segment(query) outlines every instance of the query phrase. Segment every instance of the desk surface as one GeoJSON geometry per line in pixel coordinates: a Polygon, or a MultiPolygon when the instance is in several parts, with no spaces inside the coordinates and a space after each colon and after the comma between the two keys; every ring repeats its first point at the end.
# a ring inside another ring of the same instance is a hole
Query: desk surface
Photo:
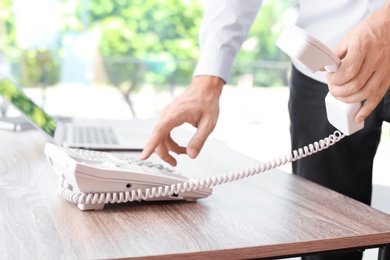
{"type": "MultiPolygon", "coordinates": [[[[64,200],[57,195],[57,183],[58,179],[44,157],[43,148],[47,140],[37,131],[18,133],[0,131],[0,258],[5,259],[49,259],[58,258],[71,259],[153,257],[161,259],[203,258],[252,258],[288,256],[322,251],[365,247],[390,243],[390,216],[339,194],[293,175],[276,170],[271,171],[236,182],[214,187],[211,197],[194,202],[139,202],[124,204],[109,204],[101,211],[80,211],[77,206],[64,200]]],[[[256,161],[229,149],[216,141],[209,141],[198,160],[191,160],[183,156],[179,158],[178,171],[192,177],[203,177],[222,173],[256,163],[256,161]]]]}

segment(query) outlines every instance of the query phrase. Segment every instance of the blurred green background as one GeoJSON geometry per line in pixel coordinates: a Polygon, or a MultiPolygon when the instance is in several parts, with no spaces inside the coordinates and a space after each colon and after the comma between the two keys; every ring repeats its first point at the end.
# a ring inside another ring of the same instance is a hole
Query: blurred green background
{"type": "MultiPolygon", "coordinates": [[[[44,42],[33,47],[18,45],[16,16],[20,15],[15,8],[15,1],[20,5],[29,2],[35,2],[38,6],[40,1],[25,1],[0,0],[0,38],[1,54],[14,66],[27,66],[14,73],[16,78],[26,85],[34,85],[45,79],[50,85],[60,81],[60,73],[61,61],[66,53],[69,35],[96,32],[98,36],[98,52],[109,71],[110,77],[114,84],[120,84],[130,80],[128,76],[134,71],[138,69],[142,76],[142,80],[149,83],[172,84],[173,79],[176,84],[187,84],[199,54],[198,45],[198,30],[202,17],[204,0],[170,0],[152,1],[134,0],[130,1],[120,0],[115,1],[107,0],[65,0],[61,1],[51,0],[56,3],[57,10],[53,11],[59,15],[58,34],[54,36],[55,46],[49,46],[44,42]]],[[[257,72],[254,78],[256,86],[281,85],[279,75],[270,75],[266,72],[257,71],[257,67],[261,67],[261,62],[270,61],[284,61],[288,59],[273,45],[287,15],[295,10],[294,1],[266,1],[238,57],[231,81],[236,82],[240,73],[257,72]]],[[[48,9],[43,11],[52,12],[48,9]]],[[[30,19],[26,17],[21,19],[30,19]]]]}
{"type": "MultiPolygon", "coordinates": [[[[118,88],[130,106],[130,94],[146,84],[152,86],[157,90],[173,90],[175,86],[186,86],[190,81],[199,54],[198,39],[198,31],[206,0],[156,0],[152,1],[136,0],[35,0],[0,0],[0,76],[7,76],[23,87],[48,87],[63,83],[73,83],[107,85],[118,88]]],[[[286,86],[289,68],[288,57],[275,46],[275,41],[284,24],[293,22],[296,11],[295,1],[290,0],[264,1],[263,6],[235,62],[229,84],[234,85],[246,84],[255,87],[286,86]]]]}

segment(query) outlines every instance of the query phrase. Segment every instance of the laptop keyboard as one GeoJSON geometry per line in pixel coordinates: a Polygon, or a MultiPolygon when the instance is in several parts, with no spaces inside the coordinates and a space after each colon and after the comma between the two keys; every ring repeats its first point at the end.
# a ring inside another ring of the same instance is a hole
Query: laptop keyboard
{"type": "Polygon", "coordinates": [[[84,144],[88,143],[101,144],[118,144],[118,141],[112,128],[106,127],[74,127],[73,132],[74,142],[84,144]]]}

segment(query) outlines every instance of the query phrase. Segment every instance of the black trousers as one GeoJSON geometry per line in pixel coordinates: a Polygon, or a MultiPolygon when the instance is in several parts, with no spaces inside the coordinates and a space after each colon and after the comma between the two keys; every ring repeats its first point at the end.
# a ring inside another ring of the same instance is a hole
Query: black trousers
{"type": "MultiPolygon", "coordinates": [[[[292,164],[293,169],[293,173],[369,205],[371,201],[372,187],[372,176],[373,160],[380,140],[382,121],[389,121],[390,115],[390,97],[389,90],[381,102],[365,121],[365,128],[354,134],[346,137],[335,145],[327,149],[303,159],[297,161],[292,164]]],[[[312,79],[304,75],[293,67],[290,83],[290,88],[289,111],[291,122],[290,130],[293,150],[297,149],[326,137],[333,133],[336,129],[328,122],[325,107],[325,97],[328,92],[327,85],[312,79]]],[[[317,256],[307,256],[302,259],[328,259],[330,260],[343,259],[353,260],[362,258],[362,252],[347,253],[317,256]]]]}

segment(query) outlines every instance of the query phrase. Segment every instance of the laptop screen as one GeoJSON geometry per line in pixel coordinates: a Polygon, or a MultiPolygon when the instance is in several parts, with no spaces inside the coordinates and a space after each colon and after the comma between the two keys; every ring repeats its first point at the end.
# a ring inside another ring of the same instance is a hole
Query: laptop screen
{"type": "Polygon", "coordinates": [[[9,81],[5,79],[0,80],[0,95],[2,96],[17,108],[33,123],[43,130],[53,138],[56,126],[56,121],[46,113],[31,100],[17,87],[9,81]]]}

